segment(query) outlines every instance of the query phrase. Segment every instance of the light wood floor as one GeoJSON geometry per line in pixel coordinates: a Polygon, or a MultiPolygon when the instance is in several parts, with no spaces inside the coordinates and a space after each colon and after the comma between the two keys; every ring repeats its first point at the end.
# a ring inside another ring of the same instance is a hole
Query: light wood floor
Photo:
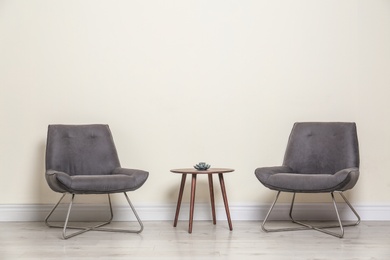
{"type": "MultiPolygon", "coordinates": [[[[226,221],[219,221],[215,226],[209,221],[195,221],[192,234],[187,233],[188,221],[179,221],[177,228],[173,227],[171,222],[144,222],[145,230],[140,234],[113,233],[92,231],[67,240],[61,240],[61,230],[56,228],[49,228],[40,222],[0,222],[0,259],[4,260],[13,259],[171,259],[237,259],[241,260],[254,259],[327,259],[390,259],[390,222],[363,222],[357,226],[345,228],[345,237],[341,239],[332,237],[316,231],[301,231],[277,233],[265,233],[261,231],[260,222],[242,221],[233,221],[233,231],[229,231],[226,221]]],[[[115,222],[116,226],[125,227],[126,222],[115,222]]]]}

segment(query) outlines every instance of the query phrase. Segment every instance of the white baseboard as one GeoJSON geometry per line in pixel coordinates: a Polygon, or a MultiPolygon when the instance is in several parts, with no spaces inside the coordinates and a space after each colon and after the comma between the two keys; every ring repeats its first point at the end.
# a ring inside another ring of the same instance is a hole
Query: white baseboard
{"type": "MultiPolygon", "coordinates": [[[[28,205],[0,205],[0,222],[15,221],[43,221],[46,216],[53,206],[46,204],[28,205]]],[[[294,215],[297,219],[306,220],[323,220],[336,219],[332,203],[297,203],[294,208],[294,215]]],[[[173,221],[175,213],[175,204],[155,205],[150,205],[134,204],[137,212],[143,221],[173,221]]],[[[231,220],[244,221],[258,221],[263,220],[270,206],[268,203],[263,205],[230,205],[231,220]]],[[[76,221],[89,220],[100,220],[105,219],[108,214],[108,206],[101,204],[74,204],[72,212],[71,219],[76,221]]],[[[363,221],[390,221],[390,205],[353,205],[363,221]]],[[[135,219],[129,207],[121,205],[119,206],[114,206],[114,221],[133,221],[135,219]]],[[[211,209],[209,204],[203,203],[195,204],[194,220],[211,220],[211,209]]],[[[288,220],[289,204],[283,204],[276,205],[270,217],[270,220],[288,220]]],[[[355,220],[354,216],[346,204],[339,204],[340,217],[344,220],[355,220]]],[[[67,209],[67,205],[60,205],[52,217],[53,220],[63,220],[66,214],[67,209]]],[[[188,220],[189,212],[189,205],[183,203],[179,217],[180,220],[188,220]]],[[[223,205],[217,205],[216,210],[217,220],[226,220],[226,213],[223,205]]]]}

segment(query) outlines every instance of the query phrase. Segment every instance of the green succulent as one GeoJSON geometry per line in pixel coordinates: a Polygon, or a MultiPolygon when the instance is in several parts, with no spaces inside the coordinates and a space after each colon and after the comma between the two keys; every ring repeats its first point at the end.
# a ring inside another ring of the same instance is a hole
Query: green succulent
{"type": "Polygon", "coordinates": [[[210,167],[210,165],[204,162],[201,162],[197,164],[193,167],[196,169],[201,171],[204,170],[202,171],[209,169],[210,167]]]}

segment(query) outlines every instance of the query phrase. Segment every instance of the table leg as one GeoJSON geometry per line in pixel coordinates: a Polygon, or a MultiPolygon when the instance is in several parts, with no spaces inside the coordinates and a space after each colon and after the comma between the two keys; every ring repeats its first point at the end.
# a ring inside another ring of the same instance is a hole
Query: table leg
{"type": "Polygon", "coordinates": [[[187,174],[182,174],[182,176],[180,188],[179,192],[177,205],[175,217],[174,224],[173,226],[176,227],[177,225],[179,215],[182,199],[185,183],[187,174]]]}
{"type": "Polygon", "coordinates": [[[225,185],[223,175],[224,174],[220,173],[218,174],[220,183],[221,189],[222,194],[225,207],[225,209],[229,226],[230,230],[233,230],[232,226],[232,222],[231,221],[229,209],[227,196],[226,193],[225,185]]]}
{"type": "Polygon", "coordinates": [[[216,224],[216,220],[215,203],[214,196],[213,181],[212,174],[210,174],[208,175],[209,187],[210,193],[211,205],[212,211],[213,223],[214,225],[216,224]]]}
{"type": "Polygon", "coordinates": [[[189,228],[188,232],[191,233],[192,233],[193,220],[194,210],[195,195],[196,185],[196,180],[197,176],[196,174],[192,174],[191,190],[190,205],[190,211],[189,224],[189,228]]]}

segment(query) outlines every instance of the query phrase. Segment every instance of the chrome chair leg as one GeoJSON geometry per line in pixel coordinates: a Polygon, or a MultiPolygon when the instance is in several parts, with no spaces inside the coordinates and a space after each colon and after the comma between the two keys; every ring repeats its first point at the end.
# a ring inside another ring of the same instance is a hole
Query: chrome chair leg
{"type": "Polygon", "coordinates": [[[46,217],[44,221],[46,225],[46,226],[51,227],[56,227],[61,228],[64,226],[58,226],[50,224],[48,221],[51,216],[62,200],[66,195],[66,194],[65,192],[62,196],[52,209],[46,217]]]}
{"type": "Polygon", "coordinates": [[[336,237],[341,238],[344,236],[344,230],[343,225],[341,221],[339,213],[336,202],[335,201],[333,191],[331,194],[332,200],[336,214],[339,225],[317,226],[309,225],[309,224],[299,221],[295,220],[292,216],[292,214],[290,214],[290,218],[294,224],[295,223],[298,224],[307,228],[308,229],[312,229],[331,235],[336,237]],[[330,232],[332,231],[325,230],[325,228],[340,228],[340,233],[330,232]]]}
{"type": "Polygon", "coordinates": [[[108,194],[108,198],[110,211],[110,216],[109,220],[94,226],[90,227],[86,227],[68,226],[70,214],[74,200],[75,194],[71,194],[72,196],[68,209],[64,225],[54,225],[49,222],[49,219],[60,203],[63,199],[67,193],[64,194],[53,208],[49,213],[45,219],[45,223],[48,227],[59,228],[63,229],[62,235],[63,239],[67,239],[86,232],[92,230],[96,231],[117,232],[134,233],[138,233],[142,232],[143,228],[143,224],[138,215],[127,194],[124,192],[125,197],[137,220],[140,227],[139,229],[135,230],[121,229],[103,228],[103,226],[110,224],[113,218],[113,214],[112,205],[111,201],[110,194],[108,194]],[[67,229],[81,229],[81,230],[68,235],[67,234],[67,229]]]}
{"type": "Polygon", "coordinates": [[[336,214],[338,222],[338,225],[313,226],[306,223],[295,220],[292,215],[295,199],[296,192],[293,196],[290,208],[289,215],[292,222],[296,224],[303,226],[299,228],[288,228],[268,229],[264,227],[272,210],[280,194],[279,190],[276,197],[262,224],[262,229],[266,232],[294,231],[311,229],[315,230],[340,238],[344,237],[344,227],[353,226],[357,226],[360,222],[360,217],[358,214],[346,198],[342,192],[338,192],[355,215],[357,217],[357,221],[355,223],[347,224],[342,223],[334,196],[332,191],[331,194],[333,204],[336,214]],[[340,228],[340,233],[332,232],[325,229],[330,228],[340,228]]]}
{"type": "MultiPolygon", "coordinates": [[[[281,192],[282,191],[278,191],[276,197],[269,210],[261,226],[263,231],[268,232],[277,232],[290,231],[303,230],[308,229],[303,227],[299,228],[282,228],[270,229],[265,227],[265,226],[272,211],[278,199],[281,192]]],[[[296,193],[294,193],[292,202],[290,208],[290,216],[293,209],[295,194],[296,193]]]]}
{"type": "Polygon", "coordinates": [[[109,202],[110,210],[111,215],[109,220],[94,226],[90,227],[69,226],[68,224],[69,220],[70,214],[74,200],[75,194],[70,194],[72,195],[71,200],[69,204],[68,209],[64,223],[64,225],[54,225],[49,222],[49,219],[64,197],[65,197],[66,193],[65,193],[53,208],[45,219],[45,223],[48,227],[61,228],[63,229],[62,234],[63,239],[67,239],[86,232],[92,230],[98,230],[98,228],[111,223],[111,222],[113,218],[113,214],[110,196],[108,193],[108,198],[109,202]],[[68,235],[67,234],[67,229],[81,229],[81,230],[68,235]]]}
{"type": "MultiPolygon", "coordinates": [[[[142,232],[144,228],[143,224],[136,211],[127,194],[124,191],[124,194],[129,205],[132,210],[133,213],[136,218],[138,223],[140,227],[138,230],[117,229],[103,228],[99,228],[95,230],[101,231],[112,232],[116,232],[133,233],[137,233],[137,234],[142,232]]],[[[111,203],[110,201],[111,214],[112,214],[112,210],[111,203]]]]}
{"type": "Polygon", "coordinates": [[[355,223],[348,224],[344,224],[344,227],[351,226],[355,226],[359,224],[361,220],[361,219],[357,212],[356,211],[347,199],[342,192],[339,192],[340,195],[343,199],[354,214],[356,216],[357,220],[355,223]]]}

